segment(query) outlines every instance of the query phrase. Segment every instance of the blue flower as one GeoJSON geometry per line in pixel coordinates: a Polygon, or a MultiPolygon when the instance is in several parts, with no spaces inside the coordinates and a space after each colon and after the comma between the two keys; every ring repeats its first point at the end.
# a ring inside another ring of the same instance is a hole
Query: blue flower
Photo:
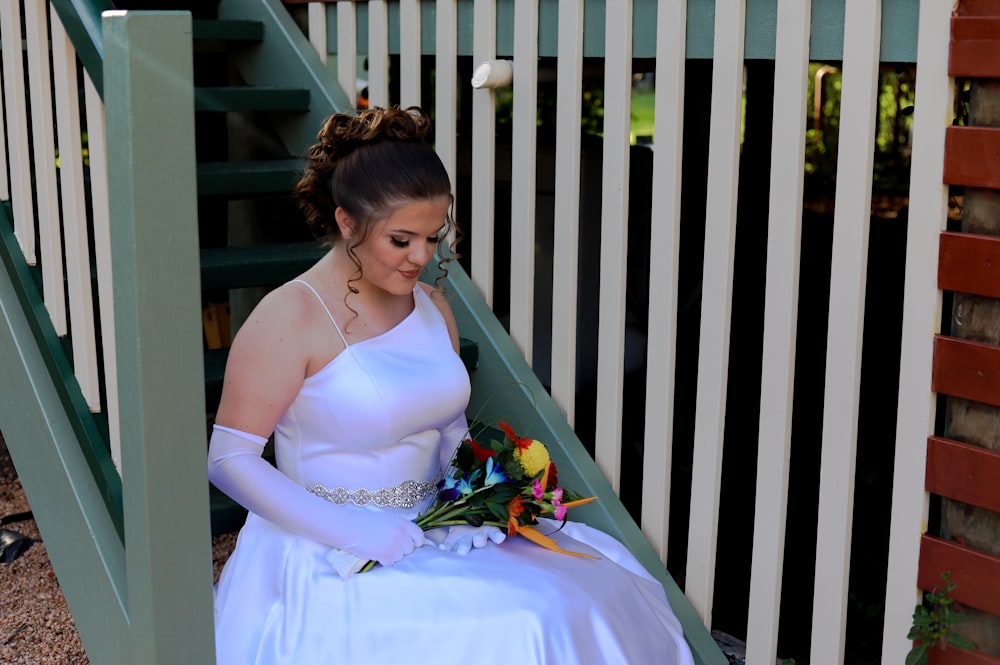
{"type": "Polygon", "coordinates": [[[446,476],[443,481],[443,486],[439,492],[439,500],[447,502],[453,501],[459,498],[460,492],[458,488],[457,489],[458,480],[452,476],[446,476]]]}
{"type": "Polygon", "coordinates": [[[467,496],[473,494],[475,490],[474,489],[470,481],[467,477],[463,477],[458,481],[457,486],[457,491],[463,496],[467,496]]]}
{"type": "Polygon", "coordinates": [[[484,486],[488,487],[507,482],[511,482],[511,480],[506,474],[500,466],[494,463],[494,460],[491,456],[486,462],[486,476],[484,482],[484,486]]]}

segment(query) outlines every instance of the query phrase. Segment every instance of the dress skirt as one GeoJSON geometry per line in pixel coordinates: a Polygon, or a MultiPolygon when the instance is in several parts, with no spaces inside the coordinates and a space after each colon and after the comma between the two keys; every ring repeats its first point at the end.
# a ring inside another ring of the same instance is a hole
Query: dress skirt
{"type": "Polygon", "coordinates": [[[325,664],[390,665],[433,663],[437,665],[643,665],[691,665],[692,657],[662,587],[616,539],[580,523],[569,522],[554,536],[563,548],[594,555],[596,560],[551,552],[518,536],[462,555],[427,544],[396,564],[341,579],[331,563],[335,550],[282,529],[251,513],[215,590],[217,664],[222,665],[312,665],[325,664]]]}

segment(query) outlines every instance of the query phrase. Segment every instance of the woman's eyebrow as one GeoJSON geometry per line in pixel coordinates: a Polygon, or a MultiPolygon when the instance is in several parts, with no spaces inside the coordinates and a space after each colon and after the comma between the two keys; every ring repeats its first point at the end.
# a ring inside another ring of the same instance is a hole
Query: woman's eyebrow
{"type": "MultiPolygon", "coordinates": [[[[388,233],[393,234],[398,234],[417,237],[417,236],[423,235],[414,231],[407,229],[399,228],[401,229],[392,229],[388,230],[388,233]]],[[[444,225],[433,233],[429,236],[435,236],[440,234],[444,229],[444,225]]]]}

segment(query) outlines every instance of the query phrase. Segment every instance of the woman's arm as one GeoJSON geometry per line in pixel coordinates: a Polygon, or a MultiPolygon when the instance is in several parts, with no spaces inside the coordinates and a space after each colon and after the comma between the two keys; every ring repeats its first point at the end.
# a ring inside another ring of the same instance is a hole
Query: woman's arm
{"type": "MultiPolygon", "coordinates": [[[[299,290],[287,285],[267,296],[257,307],[236,336],[228,360],[222,398],[209,448],[208,471],[211,482],[247,509],[288,530],[367,559],[391,565],[423,543],[423,531],[413,523],[390,514],[355,510],[330,503],[308,492],[261,457],[266,439],[299,390],[318,349],[321,356],[335,351],[310,339],[310,331],[318,328],[299,290]]],[[[324,316],[320,325],[330,323],[324,316]]]]}

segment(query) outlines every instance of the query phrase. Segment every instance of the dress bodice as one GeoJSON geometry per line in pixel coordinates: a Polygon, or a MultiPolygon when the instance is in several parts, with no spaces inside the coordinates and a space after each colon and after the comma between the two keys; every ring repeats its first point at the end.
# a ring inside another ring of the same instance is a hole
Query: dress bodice
{"type": "MultiPolygon", "coordinates": [[[[402,322],[380,335],[349,345],[323,368],[305,379],[298,394],[275,428],[275,448],[277,467],[302,486],[344,487],[349,490],[387,488],[409,480],[423,481],[433,479],[441,469],[442,430],[463,414],[470,395],[470,382],[464,365],[453,349],[445,320],[427,292],[419,285],[413,290],[414,309],[402,322]]],[[[330,334],[341,334],[332,316],[330,334]]]]}

